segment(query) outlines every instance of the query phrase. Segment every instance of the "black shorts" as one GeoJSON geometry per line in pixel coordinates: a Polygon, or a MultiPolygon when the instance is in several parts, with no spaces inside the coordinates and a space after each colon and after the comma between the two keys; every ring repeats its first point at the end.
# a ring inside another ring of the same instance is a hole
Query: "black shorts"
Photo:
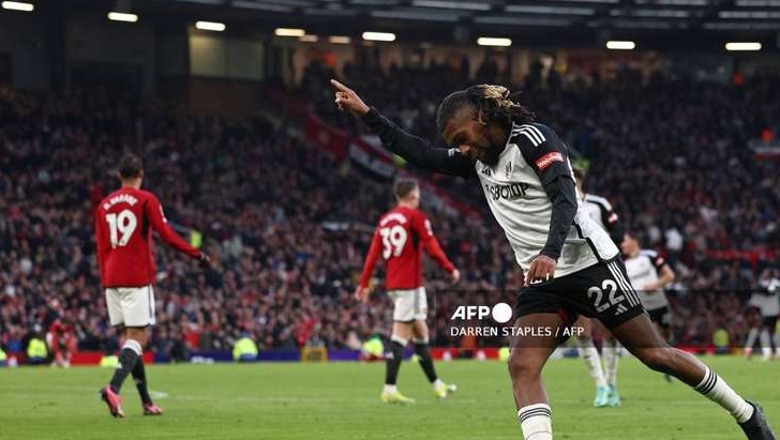
{"type": "Polygon", "coordinates": [[[766,316],[762,317],[762,325],[766,327],[767,327],[773,331],[776,327],[777,324],[778,316],[774,315],[776,316],[766,316]]]}
{"type": "Polygon", "coordinates": [[[538,313],[557,313],[563,318],[567,326],[573,325],[580,314],[590,318],[597,318],[608,328],[613,328],[643,313],[644,309],[638,296],[630,285],[623,261],[617,258],[609,262],[601,262],[581,270],[553,280],[549,282],[536,284],[522,289],[518,295],[515,310],[515,318],[538,313]]]}
{"type": "Polygon", "coordinates": [[[671,327],[672,323],[672,316],[671,311],[668,306],[664,306],[656,309],[647,310],[651,320],[656,323],[663,328],[667,329],[671,327]]]}

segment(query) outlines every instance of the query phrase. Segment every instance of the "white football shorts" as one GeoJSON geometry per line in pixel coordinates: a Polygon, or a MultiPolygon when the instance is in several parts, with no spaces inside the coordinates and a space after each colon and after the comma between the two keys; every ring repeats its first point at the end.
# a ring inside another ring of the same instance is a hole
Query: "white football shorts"
{"type": "Polygon", "coordinates": [[[415,289],[394,290],[389,291],[388,294],[394,302],[394,307],[393,320],[399,322],[409,322],[420,319],[424,321],[427,317],[428,308],[426,291],[424,287],[420,287],[415,289]]]}
{"type": "Polygon", "coordinates": [[[105,289],[106,300],[111,326],[137,327],[144,327],[156,324],[155,313],[155,303],[153,289],[151,285],[143,287],[113,288],[105,289]]]}

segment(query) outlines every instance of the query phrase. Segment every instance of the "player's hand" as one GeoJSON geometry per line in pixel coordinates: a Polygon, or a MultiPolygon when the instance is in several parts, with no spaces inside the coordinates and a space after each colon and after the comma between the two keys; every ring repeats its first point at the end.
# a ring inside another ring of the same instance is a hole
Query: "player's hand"
{"type": "Polygon", "coordinates": [[[451,279],[453,284],[457,284],[460,281],[461,275],[459,271],[460,270],[454,269],[452,273],[451,271],[451,279]]]}
{"type": "Polygon", "coordinates": [[[525,279],[525,288],[532,284],[547,282],[553,280],[557,264],[555,260],[545,255],[539,255],[532,261],[525,279]]]}
{"type": "Polygon", "coordinates": [[[205,253],[201,253],[199,259],[199,265],[203,270],[207,269],[211,267],[211,260],[209,256],[205,253]]]}
{"type": "Polygon", "coordinates": [[[647,284],[642,287],[642,291],[645,293],[651,293],[659,288],[655,283],[649,283],[651,284],[647,284]]]}
{"type": "Polygon", "coordinates": [[[335,95],[335,102],[338,108],[343,111],[346,111],[360,117],[364,116],[370,109],[355,92],[338,81],[332,78],[330,82],[336,90],[335,95]]]}
{"type": "Polygon", "coordinates": [[[357,301],[364,304],[368,302],[368,298],[370,293],[370,288],[368,287],[364,287],[358,286],[355,291],[354,296],[357,301]]]}

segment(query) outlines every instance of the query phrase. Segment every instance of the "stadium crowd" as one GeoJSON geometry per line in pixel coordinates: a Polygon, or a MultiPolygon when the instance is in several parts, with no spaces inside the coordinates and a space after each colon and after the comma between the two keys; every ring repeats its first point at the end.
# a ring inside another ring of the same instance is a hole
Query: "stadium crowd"
{"type": "MultiPolygon", "coordinates": [[[[14,352],[37,324],[46,328],[60,316],[74,321],[80,349],[115,349],[116,333],[109,328],[95,260],[91,212],[96,203],[119,184],[114,176],[115,162],[126,147],[142,154],[145,160],[145,187],[156,193],[166,208],[166,216],[186,236],[196,233],[206,237],[204,247],[217,260],[214,269],[203,273],[192,263],[158,245],[157,325],[152,342],[154,349],[179,356],[184,349],[225,350],[242,332],[252,334],[262,348],[298,347],[305,343],[339,347],[357,347],[370,333],[388,330],[390,309],[385,298],[359,308],[350,298],[372,232],[371,223],[392,203],[388,185],[371,180],[276,131],[263,120],[230,122],[181,116],[154,103],[142,106],[79,93],[51,95],[6,91],[0,100],[2,177],[0,187],[3,215],[0,221],[0,277],[3,286],[0,315],[4,345],[14,352]]],[[[502,277],[512,264],[499,237],[479,228],[470,230],[436,212],[429,213],[440,237],[459,266],[466,269],[466,285],[478,286],[485,280],[495,286],[507,283],[502,277]]]]}
{"type": "MultiPolygon", "coordinates": [[[[117,347],[116,333],[109,327],[94,256],[92,208],[119,184],[112,173],[122,150],[132,150],[144,156],[146,188],[158,195],[172,224],[195,242],[202,234],[204,247],[216,264],[205,272],[158,244],[157,325],[153,331],[152,349],[183,360],[189,350],[226,350],[242,334],[250,334],[262,349],[318,345],[357,348],[369,334],[390,330],[389,300],[381,294],[364,307],[350,299],[376,219],[392,204],[389,185],[368,177],[348,164],[336,162],[260,118],[234,121],[189,116],[158,102],[131,102],[94,92],[44,93],[4,90],[0,92],[0,329],[4,346],[15,352],[38,324],[46,328],[59,317],[73,322],[80,349],[111,351],[117,347]]],[[[628,70],[611,81],[553,81],[545,88],[532,76],[522,98],[590,163],[589,191],[611,199],[623,220],[645,245],[666,255],[680,277],[671,294],[678,343],[707,345],[715,329],[726,328],[734,344],[741,343],[748,326],[743,315],[748,290],[756,287],[757,272],[770,261],[715,260],[710,250],[777,248],[780,239],[777,224],[780,177],[775,163],[757,161],[744,144],[780,119],[780,89],[775,78],[750,78],[742,85],[710,83],[658,76],[643,80],[628,70]]],[[[434,113],[439,99],[469,81],[449,66],[435,65],[427,69],[345,67],[343,78],[371,103],[412,131],[435,139],[434,113]]],[[[448,255],[465,276],[461,289],[503,290],[510,301],[522,281],[503,235],[490,217],[463,219],[428,209],[434,229],[448,255]]],[[[312,63],[296,92],[310,99],[320,115],[359,134],[365,128],[335,111],[327,80],[334,72],[312,63]]],[[[452,193],[463,194],[477,209],[484,209],[478,184],[432,176],[452,193]]],[[[428,289],[447,288],[446,275],[431,266],[428,289]]],[[[480,69],[483,80],[490,80],[495,69],[480,69]]]]}

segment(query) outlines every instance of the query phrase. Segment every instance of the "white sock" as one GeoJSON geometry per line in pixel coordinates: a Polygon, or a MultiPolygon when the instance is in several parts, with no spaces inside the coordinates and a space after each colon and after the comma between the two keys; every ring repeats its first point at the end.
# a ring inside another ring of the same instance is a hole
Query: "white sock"
{"type": "Polygon", "coordinates": [[[442,380],[437,378],[432,384],[433,388],[435,389],[437,388],[445,385],[443,381],[442,380]]]}
{"type": "Polygon", "coordinates": [[[605,370],[605,378],[608,385],[616,386],[617,375],[619,360],[619,349],[615,340],[604,340],[602,351],[602,354],[604,358],[605,370]]]}
{"type": "Polygon", "coordinates": [[[774,333],[772,337],[773,339],[776,352],[776,356],[780,357],[780,335],[779,335],[776,333],[774,333]]]}
{"type": "Polygon", "coordinates": [[[393,394],[397,393],[397,386],[395,385],[391,385],[385,384],[383,392],[389,394],[393,394]]]}
{"type": "Polygon", "coordinates": [[[518,411],[518,417],[525,440],[552,440],[551,410],[549,405],[542,403],[525,406],[518,411]]]}
{"type": "Polygon", "coordinates": [[[754,411],[753,407],[740,396],[722,379],[708,368],[706,368],[704,378],[700,384],[695,387],[695,390],[699,392],[725,409],[736,419],[738,423],[742,423],[750,419],[754,411]]]}
{"type": "Polygon", "coordinates": [[[141,344],[137,341],[132,339],[127,339],[124,344],[123,343],[122,349],[128,348],[135,352],[139,358],[142,357],[143,351],[141,344]]]}
{"type": "Polygon", "coordinates": [[[582,358],[588,368],[590,375],[594,380],[596,387],[602,387],[607,385],[598,351],[593,344],[592,339],[577,339],[578,351],[579,356],[582,358]]]}
{"type": "Polygon", "coordinates": [[[762,352],[764,360],[767,360],[771,358],[772,350],[772,346],[769,332],[765,329],[760,330],[760,344],[762,348],[762,352]]]}
{"type": "Polygon", "coordinates": [[[749,332],[745,345],[745,349],[748,350],[749,348],[751,351],[758,337],[759,330],[755,328],[752,328],[749,332]]]}

